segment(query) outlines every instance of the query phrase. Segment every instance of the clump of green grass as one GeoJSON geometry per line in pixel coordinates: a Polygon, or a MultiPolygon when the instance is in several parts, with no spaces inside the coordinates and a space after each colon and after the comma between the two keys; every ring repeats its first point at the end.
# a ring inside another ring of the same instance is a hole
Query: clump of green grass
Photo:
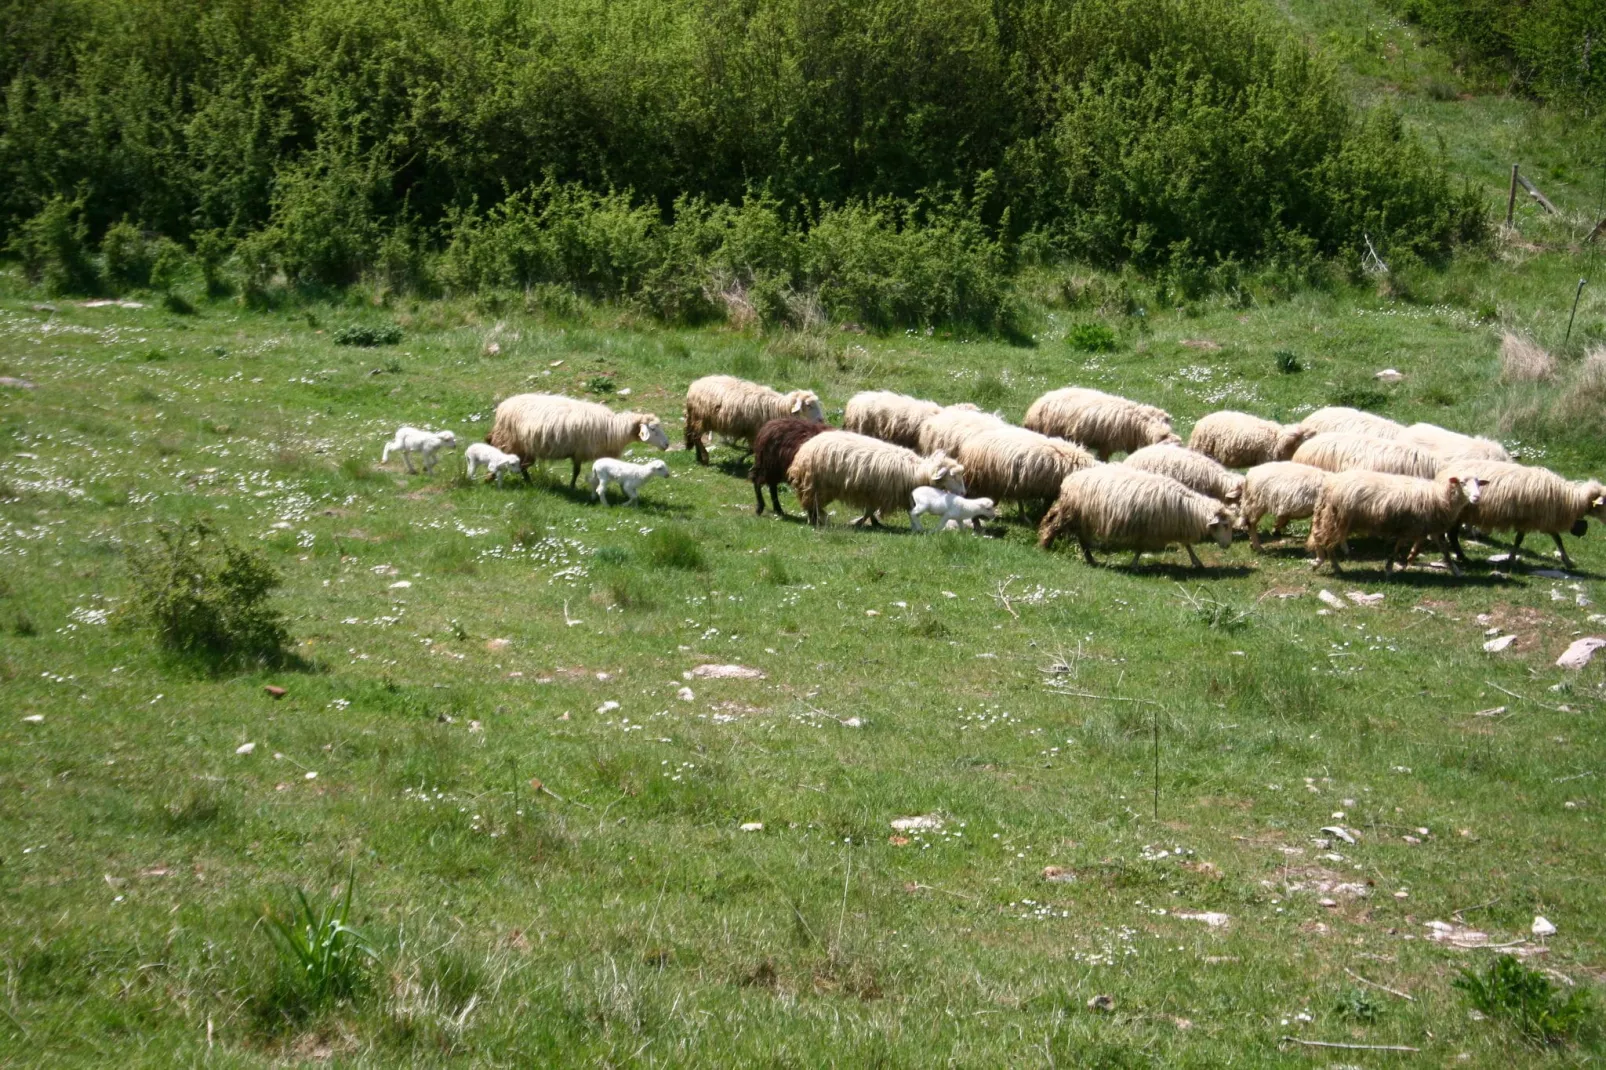
{"type": "Polygon", "coordinates": [[[369,965],[376,957],[375,949],[364,934],[349,923],[355,884],[354,870],[348,876],[344,894],[332,894],[327,903],[315,909],[303,890],[298,888],[287,910],[264,909],[262,919],[278,957],[281,1008],[289,1012],[308,1012],[320,1010],[339,1000],[352,1000],[365,990],[369,965]]]}
{"type": "Polygon", "coordinates": [[[401,326],[391,324],[385,325],[352,325],[337,330],[331,338],[336,345],[366,348],[398,344],[404,335],[401,326]]]}
{"type": "Polygon", "coordinates": [[[773,586],[786,586],[793,582],[793,578],[784,560],[774,556],[768,556],[760,566],[760,577],[764,582],[773,586]]]}
{"type": "Polygon", "coordinates": [[[1298,374],[1304,370],[1303,365],[1295,353],[1288,350],[1279,350],[1274,353],[1274,360],[1278,372],[1284,375],[1298,374]]]}
{"type": "Polygon", "coordinates": [[[128,557],[136,590],[132,614],[153,632],[159,644],[168,652],[221,666],[253,663],[279,665],[290,661],[288,627],[270,598],[283,580],[260,552],[245,548],[204,521],[158,527],[156,543],[131,550],[128,557]]]}
{"type": "Polygon", "coordinates": [[[652,567],[663,569],[675,569],[687,571],[705,571],[709,568],[701,545],[695,537],[679,527],[662,527],[654,530],[647,538],[647,558],[652,567]]]}
{"type": "Polygon", "coordinates": [[[1464,992],[1476,1009],[1491,1018],[1509,1023],[1529,1042],[1538,1045],[1555,1045],[1573,1039],[1594,1016],[1594,1007],[1586,990],[1574,989],[1562,995],[1545,974],[1525,966],[1513,956],[1498,955],[1484,972],[1463,969],[1453,985],[1464,992]]]}
{"type": "Polygon", "coordinates": [[[1352,988],[1341,995],[1334,1008],[1335,1014],[1346,1020],[1363,1024],[1368,1024],[1378,1021],[1385,1009],[1384,1005],[1361,988],[1352,988]]]}
{"type": "Polygon", "coordinates": [[[38,635],[38,626],[25,610],[19,609],[14,616],[12,626],[12,634],[20,638],[30,638],[38,635]]]}
{"type": "Polygon", "coordinates": [[[1113,329],[1105,325],[1091,322],[1073,325],[1065,337],[1066,344],[1078,352],[1097,353],[1115,352],[1117,346],[1117,338],[1113,329]]]}
{"type": "Polygon", "coordinates": [[[1347,407],[1367,411],[1375,411],[1386,407],[1390,398],[1386,392],[1371,386],[1351,386],[1340,388],[1329,394],[1328,405],[1347,407]]]}
{"type": "Polygon", "coordinates": [[[588,380],[585,388],[587,392],[600,395],[613,394],[616,390],[615,380],[611,376],[603,375],[597,375],[588,380]]]}

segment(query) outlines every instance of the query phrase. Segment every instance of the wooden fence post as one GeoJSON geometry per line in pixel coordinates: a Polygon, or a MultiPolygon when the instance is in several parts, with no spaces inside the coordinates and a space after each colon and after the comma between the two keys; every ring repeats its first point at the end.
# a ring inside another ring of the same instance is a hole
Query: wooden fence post
{"type": "Polygon", "coordinates": [[[1518,180],[1518,165],[1514,163],[1511,170],[1511,175],[1506,224],[1508,228],[1513,225],[1514,209],[1518,180]]]}

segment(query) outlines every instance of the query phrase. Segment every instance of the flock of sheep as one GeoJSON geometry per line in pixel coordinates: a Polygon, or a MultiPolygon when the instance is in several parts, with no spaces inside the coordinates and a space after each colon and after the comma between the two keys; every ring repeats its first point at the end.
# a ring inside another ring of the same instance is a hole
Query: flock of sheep
{"type": "MultiPolygon", "coordinates": [[[[685,443],[705,465],[710,434],[750,445],[757,513],[764,512],[764,487],[780,515],[779,484],[790,484],[811,524],[824,523],[826,506],[840,500],[859,512],[855,526],[906,510],[916,532],[927,515],[951,527],[994,517],[999,502],[1052,503],[1038,528],[1041,547],[1074,535],[1090,565],[1093,548],[1155,553],[1179,543],[1198,567],[1193,545],[1211,537],[1224,549],[1241,526],[1258,552],[1262,518],[1273,516],[1275,536],[1296,518],[1312,520],[1307,549],[1338,572],[1337,554],[1353,533],[1392,539],[1384,571],[1408,564],[1428,541],[1439,547],[1452,573],[1463,556],[1457,533],[1464,523],[1492,533],[1548,533],[1571,568],[1560,533],[1584,534],[1586,516],[1606,521],[1606,490],[1599,481],[1572,482],[1544,468],[1516,464],[1499,443],[1426,424],[1407,426],[1353,408],[1322,408],[1290,426],[1228,410],[1199,419],[1185,446],[1159,408],[1091,389],[1064,387],[1037,398],[1018,427],[969,403],[949,406],[886,391],[861,392],[847,402],[842,430],[828,426],[818,396],[802,389],[788,392],[719,374],[692,382],[685,403],[685,443]]],[[[470,475],[480,465],[497,479],[541,461],[568,458],[575,487],[584,461],[593,462],[590,482],[600,501],[614,483],[635,503],[643,482],[670,472],[660,459],[637,465],[617,456],[636,442],[666,450],[669,440],[659,417],[555,395],[523,394],[501,402],[486,441],[467,448],[470,475]]],[[[402,428],[384,452],[421,455],[428,470],[442,448],[456,448],[452,433],[402,428]]]]}

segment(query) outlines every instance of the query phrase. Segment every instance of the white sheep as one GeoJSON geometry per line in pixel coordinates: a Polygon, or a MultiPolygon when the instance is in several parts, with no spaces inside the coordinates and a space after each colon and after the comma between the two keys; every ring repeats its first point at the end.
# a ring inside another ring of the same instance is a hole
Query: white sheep
{"type": "Polygon", "coordinates": [[[1511,455],[1501,444],[1490,439],[1462,434],[1428,423],[1418,423],[1405,428],[1395,441],[1421,448],[1442,457],[1459,457],[1476,458],[1501,462],[1511,462],[1511,455]]]}
{"type": "Polygon", "coordinates": [[[1324,483],[1330,473],[1323,469],[1293,462],[1271,462],[1250,468],[1246,474],[1240,507],[1242,524],[1248,531],[1252,548],[1258,552],[1261,548],[1259,525],[1261,519],[1269,514],[1275,518],[1273,536],[1280,536],[1290,521],[1312,517],[1324,483]]]}
{"type": "Polygon", "coordinates": [[[1099,461],[1106,461],[1115,453],[1131,452],[1148,445],[1165,442],[1180,443],[1180,438],[1172,431],[1170,415],[1159,408],[1092,389],[1072,387],[1050,391],[1033,402],[1022,421],[1025,427],[1043,434],[1066,439],[1095,452],[1099,461]]]}
{"type": "Polygon", "coordinates": [[[666,450],[669,442],[657,415],[635,412],[614,413],[603,405],[556,395],[526,394],[507,398],[496,408],[492,430],[486,441],[500,449],[518,456],[523,464],[525,477],[529,479],[529,465],[537,461],[569,457],[572,463],[571,488],[576,485],[582,462],[618,455],[637,441],[666,450]]]}
{"type": "Polygon", "coordinates": [[[718,433],[728,440],[750,444],[761,427],[770,420],[783,417],[793,417],[817,423],[824,423],[823,410],[818,395],[806,390],[795,390],[784,394],[766,386],[726,375],[712,375],[695,380],[688,388],[685,409],[685,446],[695,451],[699,463],[708,464],[708,456],[705,439],[709,433],[718,433]]]}
{"type": "MultiPolygon", "coordinates": [[[[1526,532],[1544,532],[1553,538],[1565,569],[1574,567],[1560,536],[1564,530],[1581,537],[1587,529],[1587,517],[1606,522],[1606,487],[1598,480],[1573,482],[1548,469],[1488,460],[1462,459],[1452,463],[1457,472],[1477,477],[1483,484],[1480,499],[1461,514],[1461,522],[1488,532],[1515,531],[1514,549],[1519,549],[1526,532]]],[[[1457,535],[1451,535],[1458,558],[1464,559],[1457,535]]]]}
{"type": "Polygon", "coordinates": [[[1219,411],[1201,418],[1192,429],[1188,443],[1189,448],[1210,457],[1228,468],[1244,468],[1271,462],[1289,460],[1300,444],[1311,434],[1298,425],[1284,425],[1249,414],[1235,411],[1219,411]]]}
{"type": "Polygon", "coordinates": [[[1090,548],[1133,549],[1133,566],[1144,551],[1160,551],[1173,543],[1181,543],[1195,567],[1203,567],[1191,545],[1210,536],[1224,549],[1231,547],[1232,519],[1230,511],[1220,501],[1195,492],[1167,476],[1131,468],[1123,464],[1107,464],[1084,469],[1065,478],[1057,500],[1039,526],[1039,545],[1047,550],[1060,535],[1075,534],[1088,564],[1096,564],[1090,548]]]}
{"type": "Polygon", "coordinates": [[[392,453],[401,452],[408,473],[416,473],[410,456],[416,452],[422,456],[425,470],[432,472],[439,452],[443,449],[457,449],[457,443],[454,433],[448,430],[431,432],[408,426],[401,426],[382,451],[382,464],[387,463],[392,453]]]}
{"type": "Polygon", "coordinates": [[[1331,560],[1335,575],[1340,571],[1334,551],[1352,534],[1371,534],[1396,540],[1385,561],[1385,575],[1389,575],[1402,548],[1414,549],[1423,539],[1431,539],[1443,549],[1445,562],[1455,576],[1461,574],[1451,558],[1447,537],[1467,507],[1478,503],[1482,489],[1479,479],[1445,472],[1432,480],[1375,471],[1355,470],[1328,475],[1318,500],[1307,547],[1314,555],[1313,568],[1331,560]]]}
{"type": "Polygon", "coordinates": [[[1315,411],[1302,418],[1296,427],[1307,436],[1324,433],[1339,432],[1362,434],[1376,438],[1395,439],[1405,430],[1403,425],[1375,414],[1347,407],[1326,407],[1315,411]]]}
{"type": "Polygon", "coordinates": [[[1232,471],[1205,454],[1177,444],[1162,443],[1141,448],[1129,454],[1122,462],[1130,467],[1171,477],[1198,493],[1229,503],[1237,502],[1241,498],[1245,479],[1243,475],[1232,471]]]}
{"type": "Polygon", "coordinates": [[[910,509],[913,489],[920,486],[937,486],[961,495],[965,492],[963,466],[939,452],[924,458],[910,450],[851,432],[834,430],[821,433],[800,446],[786,476],[811,522],[817,526],[825,520],[824,506],[841,499],[863,511],[854,526],[867,521],[879,527],[875,514],[910,509]]]}
{"type": "Polygon", "coordinates": [[[655,458],[644,463],[634,463],[614,458],[601,458],[593,463],[589,482],[600,503],[608,504],[606,492],[610,483],[617,484],[626,495],[628,504],[639,504],[638,496],[641,485],[655,476],[670,478],[671,474],[665,460],[655,458]]]}
{"type": "Polygon", "coordinates": [[[1419,447],[1395,441],[1354,432],[1322,432],[1303,442],[1293,455],[1293,461],[1334,472],[1365,470],[1432,479],[1442,463],[1435,455],[1419,447]]]}
{"type": "Polygon", "coordinates": [[[918,518],[922,515],[930,514],[942,520],[944,527],[961,526],[968,520],[978,533],[981,529],[981,520],[996,518],[995,500],[987,497],[967,498],[946,490],[931,486],[916,486],[912,492],[913,505],[910,511],[911,528],[919,534],[925,531],[918,518]]]}
{"type": "Polygon", "coordinates": [[[925,419],[919,427],[916,448],[921,454],[930,455],[941,452],[954,457],[966,439],[985,431],[1011,426],[1002,417],[981,411],[974,404],[962,403],[943,408],[940,412],[925,419]]]}
{"type": "Polygon", "coordinates": [[[918,449],[921,428],[925,421],[943,411],[938,403],[888,391],[865,391],[855,394],[848,402],[844,410],[843,429],[909,448],[918,449]]]}
{"type": "Polygon", "coordinates": [[[1053,501],[1064,478],[1073,472],[1098,463],[1089,452],[1070,442],[1013,426],[1003,426],[981,431],[964,438],[959,445],[955,457],[964,466],[966,483],[970,492],[986,496],[996,501],[1053,501]]]}
{"type": "Polygon", "coordinates": [[[522,471],[522,463],[516,455],[504,452],[485,442],[474,442],[467,447],[464,454],[467,467],[467,477],[473,480],[479,467],[484,467],[500,487],[503,483],[503,477],[508,471],[517,472],[522,471]]]}

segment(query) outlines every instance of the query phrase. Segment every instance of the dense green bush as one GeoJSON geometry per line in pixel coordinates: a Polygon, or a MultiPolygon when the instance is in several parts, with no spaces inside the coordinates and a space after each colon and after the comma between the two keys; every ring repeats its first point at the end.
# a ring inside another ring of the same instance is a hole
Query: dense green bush
{"type": "Polygon", "coordinates": [[[1345,256],[1369,236],[1386,258],[1403,249],[1430,260],[1478,228],[1482,213],[1448,188],[1443,167],[1387,116],[1356,112],[1324,63],[1254,0],[568,0],[468,0],[422,6],[410,0],[12,0],[0,3],[0,236],[13,240],[72,188],[87,242],[120,221],[193,245],[210,293],[224,288],[219,251],[232,251],[237,284],[252,299],[279,285],[335,287],[369,275],[394,288],[429,289],[433,252],[446,289],[562,287],[579,296],[635,300],[666,319],[806,323],[824,314],[877,326],[946,323],[995,331],[1009,322],[1012,249],[1026,236],[1033,254],[1174,271],[1181,291],[1222,285],[1221,265],[1345,256]]]}
{"type": "Polygon", "coordinates": [[[26,274],[51,294],[92,293],[99,288],[99,277],[90,255],[89,232],[81,200],[73,200],[57,195],[47,200],[37,214],[18,225],[10,236],[8,247],[21,261],[26,274]]]}
{"type": "Polygon", "coordinates": [[[1558,104],[1585,107],[1606,101],[1606,59],[1598,54],[1606,34],[1606,6],[1575,0],[1394,0],[1394,7],[1459,53],[1461,59],[1508,70],[1526,87],[1558,104]]]}

